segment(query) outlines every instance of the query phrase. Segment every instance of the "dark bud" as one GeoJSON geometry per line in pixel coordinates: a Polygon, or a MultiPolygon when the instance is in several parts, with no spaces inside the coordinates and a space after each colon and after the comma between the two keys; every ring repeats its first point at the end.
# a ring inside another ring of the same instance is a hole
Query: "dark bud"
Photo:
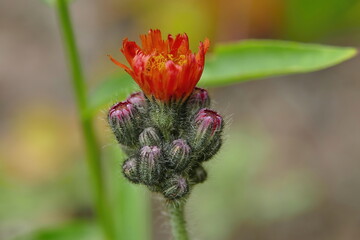
{"type": "Polygon", "coordinates": [[[140,149],[140,157],[138,163],[138,167],[139,177],[141,181],[142,182],[146,185],[151,185],[149,186],[156,184],[160,181],[162,172],[161,169],[161,151],[159,147],[155,146],[145,146],[140,149]]]}
{"type": "Polygon", "coordinates": [[[127,99],[127,101],[131,103],[141,112],[146,112],[147,105],[147,101],[143,93],[144,92],[138,92],[131,94],[127,99]]]}
{"type": "Polygon", "coordinates": [[[198,165],[198,166],[192,169],[189,174],[190,179],[191,183],[195,184],[204,182],[207,178],[207,173],[205,169],[200,165],[198,165]]]}
{"type": "Polygon", "coordinates": [[[191,160],[190,156],[191,152],[191,148],[190,147],[185,140],[181,139],[177,139],[172,142],[167,153],[167,162],[169,167],[176,170],[181,171],[185,169],[189,164],[191,160]]]}
{"type": "Polygon", "coordinates": [[[134,183],[139,183],[139,177],[137,169],[137,161],[135,157],[131,157],[124,162],[122,167],[124,176],[130,181],[134,183]]]}
{"type": "Polygon", "coordinates": [[[192,143],[194,147],[197,151],[202,150],[208,149],[208,147],[220,139],[223,128],[224,123],[222,117],[216,112],[207,108],[203,108],[195,115],[194,122],[193,143],[192,143]]]}
{"type": "Polygon", "coordinates": [[[190,96],[188,100],[187,105],[191,114],[195,114],[197,112],[202,108],[205,108],[210,106],[210,99],[207,90],[203,89],[204,88],[195,87],[195,88],[190,96]]]}
{"type": "Polygon", "coordinates": [[[140,117],[138,110],[134,106],[133,104],[127,101],[123,101],[116,104],[111,107],[108,114],[108,118],[109,124],[119,143],[128,146],[132,146],[137,144],[139,131],[137,127],[139,123],[140,117]]]}
{"type": "Polygon", "coordinates": [[[149,146],[159,145],[161,142],[161,140],[155,128],[151,127],[147,127],[149,128],[145,128],[142,133],[141,133],[139,137],[139,141],[141,145],[142,146],[151,145],[149,146]]]}
{"type": "Polygon", "coordinates": [[[185,196],[189,191],[189,185],[185,177],[175,175],[169,179],[167,181],[164,186],[163,193],[164,197],[171,200],[178,199],[179,199],[185,196]]]}

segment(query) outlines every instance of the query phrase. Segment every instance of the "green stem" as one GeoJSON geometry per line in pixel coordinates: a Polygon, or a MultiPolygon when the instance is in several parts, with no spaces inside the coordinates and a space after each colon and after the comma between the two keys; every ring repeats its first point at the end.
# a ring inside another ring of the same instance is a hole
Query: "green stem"
{"type": "Polygon", "coordinates": [[[189,240],[189,239],[186,227],[186,222],[184,216],[184,208],[185,202],[182,202],[178,204],[170,204],[169,207],[169,211],[171,220],[172,230],[174,238],[174,240],[189,240]]]}
{"type": "Polygon", "coordinates": [[[79,113],[84,140],[87,160],[92,184],[96,210],[98,217],[107,240],[113,240],[114,238],[112,223],[108,210],[106,209],[107,203],[106,195],[102,173],[101,160],[101,155],[94,131],[92,119],[86,116],[87,104],[87,94],[86,87],[82,71],[79,57],[68,9],[67,0],[57,0],[57,12],[59,19],[60,26],[66,51],[72,78],[72,82],[75,94],[76,102],[79,113]]]}

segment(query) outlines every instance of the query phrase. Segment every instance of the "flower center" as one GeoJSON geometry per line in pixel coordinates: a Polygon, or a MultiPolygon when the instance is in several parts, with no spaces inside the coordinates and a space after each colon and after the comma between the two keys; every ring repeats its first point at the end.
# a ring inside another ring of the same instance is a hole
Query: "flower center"
{"type": "Polygon", "coordinates": [[[149,73],[152,70],[156,70],[160,71],[165,69],[166,63],[166,62],[171,61],[180,66],[185,64],[186,62],[186,57],[185,55],[181,55],[175,56],[172,54],[162,55],[164,54],[160,54],[152,56],[151,56],[146,65],[146,69],[149,73]]]}

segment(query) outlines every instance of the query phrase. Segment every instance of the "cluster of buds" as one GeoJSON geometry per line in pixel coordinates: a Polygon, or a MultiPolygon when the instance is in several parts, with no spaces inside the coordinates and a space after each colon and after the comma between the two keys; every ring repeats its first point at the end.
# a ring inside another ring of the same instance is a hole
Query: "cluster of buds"
{"type": "Polygon", "coordinates": [[[205,180],[208,175],[201,164],[208,160],[217,153],[221,145],[221,135],[224,124],[222,117],[214,111],[209,109],[210,100],[206,90],[199,88],[195,88],[192,94],[184,103],[176,107],[165,105],[160,107],[157,103],[150,100],[140,92],[133,94],[125,101],[116,104],[109,110],[108,121],[117,140],[129,157],[122,166],[124,176],[131,182],[144,184],[152,191],[161,192],[168,199],[180,199],[187,195],[192,186],[205,180]],[[169,116],[164,120],[163,115],[169,116]]]}
{"type": "Polygon", "coordinates": [[[152,191],[162,193],[167,200],[177,200],[184,199],[189,193],[193,186],[206,180],[207,174],[203,167],[203,163],[213,157],[221,147],[224,122],[221,116],[216,112],[210,109],[210,99],[207,90],[195,86],[199,80],[204,66],[204,57],[209,45],[207,40],[199,45],[199,53],[193,54],[189,49],[187,35],[177,35],[175,39],[169,34],[167,41],[162,40],[160,30],[151,30],[148,35],[141,35],[143,48],[138,47],[134,42],[124,39],[122,51],[130,64],[131,69],[112,58],[110,59],[131,75],[143,91],[129,95],[127,99],[112,106],[108,114],[109,124],[118,142],[128,156],[122,166],[124,176],[131,182],[145,185],[152,191]]]}

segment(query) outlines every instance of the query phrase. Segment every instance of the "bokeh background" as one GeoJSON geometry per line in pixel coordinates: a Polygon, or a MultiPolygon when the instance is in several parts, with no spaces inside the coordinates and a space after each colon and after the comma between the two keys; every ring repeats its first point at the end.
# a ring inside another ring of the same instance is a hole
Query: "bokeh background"
{"type": "MultiPolygon", "coordinates": [[[[195,188],[187,206],[187,216],[191,234],[195,239],[218,240],[290,240],[354,240],[360,238],[360,107],[360,58],[357,57],[340,65],[314,73],[279,77],[229,86],[210,90],[216,108],[228,118],[225,146],[214,160],[206,164],[209,174],[208,182],[195,188]]],[[[0,7],[0,239],[11,239],[39,228],[50,227],[76,219],[92,218],[91,193],[84,156],[80,129],[55,11],[38,0],[1,0],[0,7]]],[[[360,45],[360,0],[168,0],[77,0],[70,6],[81,56],[89,87],[93,89],[109,75],[119,70],[105,57],[109,52],[120,59],[119,47],[123,38],[138,39],[138,35],[152,28],[159,28],[165,33],[187,32],[195,50],[200,40],[209,37],[214,45],[219,42],[235,41],[249,38],[290,40],[356,47],[360,45]]],[[[149,231],[154,240],[169,239],[169,227],[158,197],[143,194],[151,203],[152,226],[149,231]]],[[[115,146],[114,140],[107,129],[104,110],[98,114],[96,129],[104,150],[115,146]]],[[[119,179],[122,179],[119,161],[119,179]]]]}

